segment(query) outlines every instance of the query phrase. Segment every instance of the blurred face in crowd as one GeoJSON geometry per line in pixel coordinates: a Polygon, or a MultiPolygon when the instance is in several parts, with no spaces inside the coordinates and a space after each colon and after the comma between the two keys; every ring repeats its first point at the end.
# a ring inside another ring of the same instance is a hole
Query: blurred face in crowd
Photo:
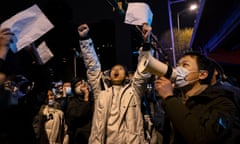
{"type": "Polygon", "coordinates": [[[55,102],[55,96],[52,90],[48,90],[47,94],[48,98],[48,105],[53,105],[55,102]]]}
{"type": "Polygon", "coordinates": [[[13,92],[15,88],[16,91],[16,84],[12,81],[8,80],[4,82],[3,87],[4,85],[4,90],[13,92]]]}
{"type": "Polygon", "coordinates": [[[48,90],[47,94],[48,96],[48,100],[55,100],[55,97],[53,92],[51,91],[53,90],[48,90]]]}
{"type": "Polygon", "coordinates": [[[116,65],[114,66],[113,66],[110,72],[110,78],[112,82],[112,84],[116,84],[117,85],[122,84],[123,80],[125,80],[126,76],[126,72],[125,68],[121,65],[116,65]]]}
{"type": "Polygon", "coordinates": [[[18,98],[21,97],[20,92],[19,94],[19,90],[16,86],[16,83],[12,81],[8,80],[5,82],[4,83],[4,89],[6,93],[5,93],[8,98],[8,104],[11,105],[17,105],[18,103],[18,98]]]}
{"type": "Polygon", "coordinates": [[[63,95],[63,84],[60,80],[59,82],[56,82],[54,88],[54,93],[56,94],[56,98],[61,98],[63,95]]]}
{"type": "Polygon", "coordinates": [[[74,85],[74,90],[77,95],[81,95],[87,92],[88,90],[89,92],[89,86],[87,82],[83,80],[79,81],[74,85]]]}
{"type": "Polygon", "coordinates": [[[72,91],[71,93],[71,83],[69,82],[65,82],[63,85],[63,96],[67,96],[71,95],[72,91]]]}

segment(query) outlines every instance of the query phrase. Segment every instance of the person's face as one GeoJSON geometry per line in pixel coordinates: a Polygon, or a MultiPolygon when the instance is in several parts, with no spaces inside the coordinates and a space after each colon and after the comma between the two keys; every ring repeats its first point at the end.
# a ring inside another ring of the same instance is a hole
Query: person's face
{"type": "Polygon", "coordinates": [[[75,93],[79,95],[86,93],[88,90],[89,92],[89,86],[87,82],[83,80],[78,82],[74,85],[74,87],[75,93]]]}
{"type": "Polygon", "coordinates": [[[48,100],[55,100],[54,93],[50,90],[49,89],[47,93],[48,97],[48,100]]]}
{"type": "Polygon", "coordinates": [[[18,98],[22,97],[23,95],[24,97],[23,93],[20,92],[18,87],[17,87],[15,82],[8,80],[5,82],[4,83],[4,89],[7,93],[9,97],[9,103],[7,104],[12,105],[17,105],[18,103],[18,98]]]}
{"type": "Polygon", "coordinates": [[[114,65],[116,66],[112,67],[110,74],[110,78],[112,82],[112,84],[121,84],[122,82],[126,77],[126,72],[123,66],[119,65],[114,65]]]}
{"type": "Polygon", "coordinates": [[[69,82],[65,82],[63,85],[63,96],[66,96],[71,95],[71,83],[69,82]]]}
{"type": "Polygon", "coordinates": [[[8,80],[6,80],[3,85],[4,86],[4,90],[9,91],[13,93],[14,91],[15,93],[17,89],[16,84],[15,82],[8,80]]]}
{"type": "Polygon", "coordinates": [[[199,71],[196,59],[197,58],[189,56],[185,56],[179,59],[181,60],[178,61],[178,65],[176,65],[182,67],[186,69],[190,72],[185,78],[186,81],[190,81],[198,79],[199,75],[199,71]]]}

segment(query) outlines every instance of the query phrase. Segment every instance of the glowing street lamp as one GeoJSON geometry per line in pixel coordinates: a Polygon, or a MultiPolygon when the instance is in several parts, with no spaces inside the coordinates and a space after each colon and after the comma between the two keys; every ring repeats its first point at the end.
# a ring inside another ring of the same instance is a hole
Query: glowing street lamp
{"type": "Polygon", "coordinates": [[[192,4],[189,8],[183,10],[177,13],[177,27],[179,31],[180,29],[180,15],[185,12],[188,11],[193,11],[197,9],[197,5],[196,4],[192,4]]]}

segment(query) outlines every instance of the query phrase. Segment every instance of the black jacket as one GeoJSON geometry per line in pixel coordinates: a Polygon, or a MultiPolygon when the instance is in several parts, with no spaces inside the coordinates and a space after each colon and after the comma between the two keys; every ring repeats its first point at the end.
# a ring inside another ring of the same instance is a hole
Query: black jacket
{"type": "Polygon", "coordinates": [[[92,118],[93,113],[92,104],[91,102],[87,102],[80,98],[81,97],[73,96],[75,97],[70,97],[68,101],[66,113],[66,117],[67,123],[69,127],[70,143],[71,144],[76,144],[80,143],[84,144],[88,144],[88,139],[90,135],[92,118]]]}
{"type": "Polygon", "coordinates": [[[175,131],[174,143],[189,144],[211,144],[228,143],[226,137],[229,135],[233,135],[232,131],[235,122],[239,121],[239,117],[237,115],[237,110],[232,100],[233,93],[219,88],[210,86],[203,92],[199,95],[190,97],[184,105],[179,98],[175,97],[170,97],[163,101],[163,105],[167,115],[169,119],[172,123],[175,131]]]}

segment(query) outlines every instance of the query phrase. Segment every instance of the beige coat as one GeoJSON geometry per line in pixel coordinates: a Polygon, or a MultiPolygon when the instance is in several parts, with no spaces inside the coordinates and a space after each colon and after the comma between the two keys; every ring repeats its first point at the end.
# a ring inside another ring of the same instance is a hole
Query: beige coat
{"type": "Polygon", "coordinates": [[[61,110],[58,109],[53,107],[49,107],[48,105],[43,105],[40,110],[38,114],[35,117],[33,123],[33,127],[37,138],[40,144],[68,144],[69,142],[69,138],[67,132],[68,126],[67,126],[65,121],[64,114],[61,110]]]}
{"type": "MultiPolygon", "coordinates": [[[[151,75],[147,74],[143,74],[136,72],[131,82],[122,87],[119,92],[120,100],[119,110],[120,114],[118,122],[115,125],[117,136],[112,140],[117,144],[141,144],[146,143],[144,138],[143,119],[141,111],[141,97],[144,93],[146,88],[147,79],[151,75]]],[[[94,95],[94,107],[95,105],[91,134],[89,140],[89,144],[103,144],[107,142],[105,142],[106,134],[106,126],[109,112],[108,112],[112,98],[113,94],[112,89],[107,87],[104,81],[104,77],[101,71],[101,66],[99,62],[98,58],[94,50],[94,47],[91,39],[80,41],[80,45],[87,72],[88,79],[92,87],[94,95]],[[102,88],[101,81],[104,85],[104,91],[102,88]]]]}

